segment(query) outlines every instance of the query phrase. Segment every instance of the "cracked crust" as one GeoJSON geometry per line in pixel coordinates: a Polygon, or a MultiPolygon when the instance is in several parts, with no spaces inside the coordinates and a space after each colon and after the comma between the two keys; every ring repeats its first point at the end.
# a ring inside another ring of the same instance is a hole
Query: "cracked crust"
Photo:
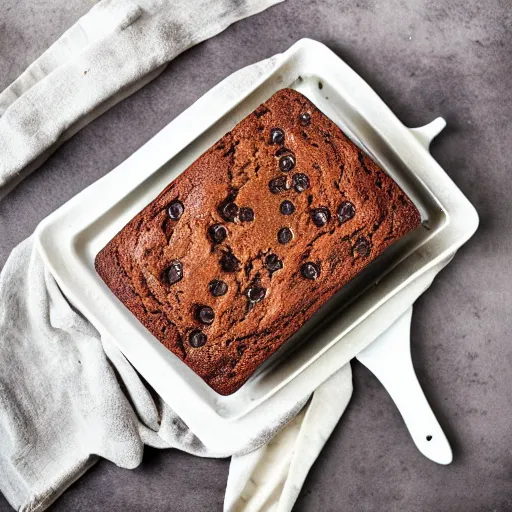
{"type": "Polygon", "coordinates": [[[153,335],[220,394],[227,395],[237,391],[262,362],[274,352],[338,290],[395,241],[420,224],[420,215],[413,203],[382,169],[346,138],[342,131],[301,94],[284,88],[243,120],[197,160],[115,236],[95,258],[96,270],[111,290],[153,335]],[[284,175],[290,183],[294,173],[306,173],[310,182],[309,188],[300,194],[292,188],[278,194],[269,192],[269,180],[284,175]],[[253,222],[227,222],[220,217],[219,206],[228,198],[239,206],[253,208],[255,218],[253,222]],[[279,171],[279,156],[286,153],[282,145],[270,143],[270,130],[277,127],[285,132],[284,147],[295,156],[296,166],[289,174],[279,171]],[[162,277],[171,262],[176,260],[183,264],[183,279],[170,286],[162,277]],[[225,241],[214,246],[207,235],[208,227],[218,222],[226,226],[229,233],[225,241]],[[213,307],[216,320],[209,326],[201,326],[194,315],[198,304],[213,307]],[[348,200],[355,205],[356,213],[350,221],[340,224],[336,214],[339,204],[348,200]],[[311,220],[311,209],[328,207],[331,215],[329,222],[319,229],[311,220]],[[231,273],[222,271],[219,262],[223,254],[232,252],[240,262],[239,269],[231,273]],[[255,282],[266,290],[265,299],[249,306],[245,292],[255,282]],[[315,281],[302,278],[300,267],[308,260],[320,267],[320,277],[315,281]],[[188,342],[188,334],[199,327],[208,337],[206,345],[193,349],[188,342]],[[176,222],[167,216],[167,206],[176,198],[184,204],[184,214],[176,222]],[[228,293],[219,297],[212,297],[208,285],[212,279],[221,279],[228,284],[228,293]],[[263,265],[269,253],[278,254],[284,267],[272,273],[263,265]],[[277,242],[277,233],[282,227],[290,227],[295,237],[286,246],[277,242]],[[292,201],[296,209],[292,215],[281,215],[279,206],[284,199],[292,201]],[[305,127],[298,117],[306,111],[312,117],[305,127]]]}

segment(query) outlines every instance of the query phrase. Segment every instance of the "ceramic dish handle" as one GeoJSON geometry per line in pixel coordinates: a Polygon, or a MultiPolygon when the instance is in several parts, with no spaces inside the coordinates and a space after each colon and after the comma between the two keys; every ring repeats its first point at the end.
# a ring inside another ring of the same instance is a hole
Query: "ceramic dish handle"
{"type": "Polygon", "coordinates": [[[444,118],[438,117],[432,121],[428,124],[424,126],[416,128],[410,128],[410,130],[413,134],[426,149],[429,150],[429,147],[432,141],[446,126],[446,122],[444,118]]]}
{"type": "Polygon", "coordinates": [[[449,464],[452,460],[452,452],[448,441],[426,399],[415,374],[412,362],[410,348],[410,327],[412,311],[412,305],[391,327],[358,355],[357,359],[369,369],[380,381],[388,392],[395,403],[416,445],[422,454],[428,458],[440,464],[449,464]]]}

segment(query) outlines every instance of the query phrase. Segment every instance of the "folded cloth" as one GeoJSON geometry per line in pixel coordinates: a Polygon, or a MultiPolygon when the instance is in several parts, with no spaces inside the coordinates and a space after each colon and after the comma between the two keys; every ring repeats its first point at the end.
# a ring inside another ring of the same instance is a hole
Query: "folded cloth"
{"type": "Polygon", "coordinates": [[[273,438],[259,448],[246,454],[234,455],[231,460],[224,506],[225,512],[286,512],[291,511],[309,471],[347,406],[352,393],[352,376],[349,362],[318,388],[305,408],[273,438]]]}
{"type": "Polygon", "coordinates": [[[0,95],[0,198],[48,158],[57,147],[88,123],[156,77],[174,57],[194,45],[217,34],[236,21],[264,10],[283,0],[102,0],[66,32],[0,95]]]}
{"type": "MultiPolygon", "coordinates": [[[[215,457],[232,456],[225,501],[225,511],[290,511],[308,471],[347,405],[352,391],[350,365],[346,366],[317,389],[311,398],[305,397],[290,409],[270,418],[264,432],[242,449],[218,453],[203,444],[166,403],[154,395],[110,339],[102,338],[81,313],[70,306],[35,248],[32,236],[13,251],[0,276],[0,489],[15,509],[26,511],[42,511],[102,456],[123,468],[134,468],[140,463],[144,444],[160,448],[176,448],[198,456],[215,457]]],[[[112,1],[100,3],[21,76],[0,98],[0,180],[7,185],[20,179],[64,140],[115,103],[154,77],[166,64],[146,47],[145,31],[165,26],[172,13],[159,18],[155,3],[140,0],[137,4],[112,1]],[[128,26],[133,30],[131,52],[121,54],[128,26]],[[78,83],[73,78],[73,73],[83,69],[95,79],[78,83]],[[102,73],[109,65],[116,69],[117,82],[112,82],[102,73]],[[76,94],[77,86],[85,99],[81,104],[76,94]],[[137,27],[138,22],[147,24],[144,29],[137,27]],[[108,37],[104,31],[110,27],[112,34],[108,37]]],[[[187,11],[180,11],[179,3],[169,3],[177,13],[174,29],[167,32],[175,53],[221,30],[231,22],[275,2],[231,2],[187,2],[187,11]],[[206,19],[197,19],[199,5],[209,9],[206,19]]],[[[238,84],[256,79],[274,63],[269,59],[240,71],[217,87],[229,98],[238,84]]]]}

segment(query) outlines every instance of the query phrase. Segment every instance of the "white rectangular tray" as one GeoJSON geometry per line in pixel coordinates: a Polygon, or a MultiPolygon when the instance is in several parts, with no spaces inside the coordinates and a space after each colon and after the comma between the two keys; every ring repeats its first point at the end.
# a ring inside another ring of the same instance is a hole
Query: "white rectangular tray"
{"type": "Polygon", "coordinates": [[[37,229],[37,239],[40,252],[67,297],[95,326],[102,335],[110,336],[133,365],[208,447],[221,451],[227,446],[242,446],[280,410],[285,410],[310,393],[322,382],[357,354],[395,321],[430,284],[436,274],[475,231],[478,223],[476,211],[428,152],[428,142],[443,127],[436,124],[415,131],[405,127],[366,83],[326,46],[305,38],[271,61],[263,75],[255,77],[241,71],[211,90],[117,168],[79,194],[43,221],[37,229]],[[203,152],[239,121],[275,92],[283,87],[292,87],[302,92],[366,151],[398,182],[419,208],[425,225],[394,246],[348,286],[319,314],[279,351],[234,395],[223,397],[217,394],[145,329],[105,286],[94,270],[94,256],[124,225],[203,152]],[[345,306],[340,315],[340,300],[345,306]]]}

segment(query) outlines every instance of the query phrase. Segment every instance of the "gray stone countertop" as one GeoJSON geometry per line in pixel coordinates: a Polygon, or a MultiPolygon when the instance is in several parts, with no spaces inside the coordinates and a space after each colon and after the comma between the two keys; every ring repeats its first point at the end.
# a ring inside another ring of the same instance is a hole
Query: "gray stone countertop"
{"type": "MultiPolygon", "coordinates": [[[[209,89],[233,71],[288,48],[295,41],[305,36],[324,42],[358,72],[369,83],[407,126],[421,126],[441,114],[449,125],[432,147],[432,154],[478,209],[481,221],[478,232],[415,305],[412,329],[412,355],[419,379],[454,449],[454,462],[445,468],[425,459],[415,448],[396,408],[378,381],[360,364],[354,363],[354,394],[349,407],[308,476],[295,511],[393,511],[506,512],[512,510],[512,344],[510,338],[512,286],[512,10],[508,0],[483,2],[474,0],[409,1],[397,0],[311,1],[289,0],[263,13],[233,25],[223,33],[178,57],[159,78],[103,115],[67,142],[37,171],[0,202],[0,268],[13,247],[31,234],[40,220],[116,166],[209,89]]],[[[161,451],[146,449],[143,463],[133,472],[101,461],[58,499],[51,511],[221,511],[229,461],[202,459],[172,450],[161,451]]],[[[89,0],[43,0],[3,0],[0,5],[0,90],[5,87],[93,3],[89,0]]],[[[0,495],[0,512],[12,510],[0,495]]]]}

